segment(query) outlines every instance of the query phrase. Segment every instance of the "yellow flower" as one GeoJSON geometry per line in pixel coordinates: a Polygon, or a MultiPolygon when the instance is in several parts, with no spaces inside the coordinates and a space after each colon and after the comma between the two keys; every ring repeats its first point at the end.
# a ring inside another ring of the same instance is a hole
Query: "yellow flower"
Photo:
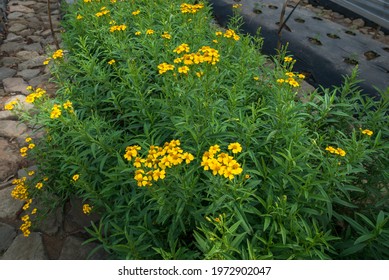
{"type": "Polygon", "coordinates": [[[82,15],[78,14],[76,18],[78,20],[80,20],[84,17],[82,15]]]}
{"type": "Polygon", "coordinates": [[[31,212],[31,214],[36,214],[37,210],[37,208],[34,208],[31,212]]]}
{"type": "Polygon", "coordinates": [[[73,181],[77,181],[79,179],[80,175],[78,174],[76,174],[72,176],[73,181]]]}
{"type": "Polygon", "coordinates": [[[27,85],[26,90],[31,92],[32,90],[33,92],[33,87],[32,86],[28,86],[27,85]]]}
{"type": "Polygon", "coordinates": [[[286,72],[285,75],[291,78],[295,76],[296,75],[292,72],[286,72]]]}
{"type": "Polygon", "coordinates": [[[298,78],[303,79],[305,79],[305,75],[303,74],[298,74],[298,76],[297,74],[298,78]]]}
{"type": "Polygon", "coordinates": [[[39,182],[40,183],[37,183],[35,187],[38,189],[41,189],[43,187],[43,183],[39,182]]]}
{"type": "Polygon", "coordinates": [[[35,148],[35,144],[32,143],[28,145],[28,148],[31,149],[35,148]]]}
{"type": "Polygon", "coordinates": [[[150,35],[154,34],[154,30],[150,29],[149,29],[147,30],[146,31],[146,35],[150,35]]]}
{"type": "Polygon", "coordinates": [[[183,67],[179,67],[178,70],[179,73],[186,74],[189,72],[189,67],[187,66],[181,66],[183,67]]]}
{"type": "Polygon", "coordinates": [[[60,105],[54,104],[50,115],[50,118],[54,119],[59,117],[61,114],[60,105]]]}
{"type": "Polygon", "coordinates": [[[197,12],[205,6],[202,4],[201,3],[192,5],[192,4],[183,3],[180,7],[181,8],[181,12],[185,14],[187,13],[191,13],[193,14],[197,12]]]}
{"type": "Polygon", "coordinates": [[[12,101],[5,105],[4,108],[6,110],[13,110],[15,105],[19,102],[17,100],[13,100],[15,101],[12,101]]]}
{"type": "Polygon", "coordinates": [[[277,83],[284,83],[286,81],[283,79],[277,79],[277,81],[276,79],[277,83]]]}
{"type": "Polygon", "coordinates": [[[83,204],[83,213],[87,215],[91,213],[92,209],[92,207],[88,204],[83,204]]]}
{"type": "Polygon", "coordinates": [[[137,145],[132,145],[134,146],[130,146],[126,147],[126,152],[124,156],[124,158],[128,160],[129,162],[133,157],[137,157],[139,149],[140,151],[141,149],[141,147],[137,145]]]}
{"type": "Polygon", "coordinates": [[[20,153],[26,153],[28,151],[28,147],[24,147],[20,148],[20,153]]]}
{"type": "Polygon", "coordinates": [[[231,29],[228,29],[223,36],[227,38],[232,38],[236,41],[237,41],[241,38],[235,33],[235,31],[231,29]]]}
{"type": "Polygon", "coordinates": [[[72,109],[72,101],[71,103],[68,99],[63,105],[64,109],[68,110],[66,109],[72,109]]]}
{"type": "Polygon", "coordinates": [[[159,73],[160,74],[162,74],[166,72],[174,69],[176,67],[173,65],[165,63],[162,63],[158,65],[159,73]]]}
{"type": "Polygon", "coordinates": [[[167,39],[171,39],[171,35],[167,32],[165,32],[160,36],[163,38],[167,39]]]}
{"type": "Polygon", "coordinates": [[[33,171],[29,171],[28,174],[29,176],[33,176],[35,173],[35,171],[31,170],[33,171]]]}
{"type": "Polygon", "coordinates": [[[136,37],[137,36],[141,35],[141,33],[142,32],[138,31],[136,32],[135,33],[136,37]]]}
{"type": "Polygon", "coordinates": [[[200,71],[201,72],[196,72],[196,76],[200,78],[201,77],[204,75],[204,72],[200,71]]]}
{"type": "Polygon", "coordinates": [[[54,59],[63,58],[63,50],[61,49],[59,49],[53,53],[52,58],[54,59]]]}
{"type": "Polygon", "coordinates": [[[113,59],[112,58],[109,62],[108,60],[108,64],[111,65],[117,62],[113,59]]]}
{"type": "Polygon", "coordinates": [[[216,34],[214,35],[218,36],[222,36],[224,34],[220,31],[218,31],[214,33],[216,34]]]}
{"type": "Polygon", "coordinates": [[[243,5],[241,4],[234,4],[231,6],[235,9],[237,9],[241,7],[243,5]]]}
{"type": "Polygon", "coordinates": [[[241,145],[237,142],[229,144],[228,148],[230,151],[231,149],[233,154],[238,153],[242,151],[242,149],[241,145]]]}
{"type": "Polygon", "coordinates": [[[293,58],[292,57],[288,57],[288,56],[284,58],[284,61],[287,62],[292,62],[293,60],[293,58]]]}
{"type": "Polygon", "coordinates": [[[32,138],[31,137],[27,137],[25,140],[26,143],[27,141],[27,143],[32,141],[32,138]]]}
{"type": "Polygon", "coordinates": [[[178,54],[182,53],[183,52],[189,52],[190,50],[189,46],[187,45],[189,44],[184,43],[180,45],[173,50],[173,52],[174,52],[178,54]]]}
{"type": "Polygon", "coordinates": [[[43,63],[43,65],[48,65],[51,59],[50,57],[46,59],[43,63]]]}
{"type": "Polygon", "coordinates": [[[132,15],[136,16],[136,15],[140,14],[140,10],[135,10],[137,11],[132,12],[132,15]]]}
{"type": "Polygon", "coordinates": [[[365,130],[361,130],[361,133],[366,135],[371,136],[373,135],[373,131],[372,131],[368,129],[363,129],[365,130]]]}
{"type": "Polygon", "coordinates": [[[260,80],[259,79],[259,78],[260,77],[256,76],[252,78],[256,81],[260,80]]]}

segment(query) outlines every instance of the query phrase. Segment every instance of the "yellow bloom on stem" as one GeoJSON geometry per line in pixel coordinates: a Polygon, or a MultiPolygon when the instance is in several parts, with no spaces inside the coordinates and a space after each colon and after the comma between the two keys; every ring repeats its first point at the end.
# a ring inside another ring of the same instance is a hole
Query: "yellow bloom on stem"
{"type": "Polygon", "coordinates": [[[305,75],[303,74],[298,74],[298,76],[297,74],[298,78],[303,79],[305,79],[305,75]]]}
{"type": "Polygon", "coordinates": [[[52,58],[55,59],[63,58],[63,50],[61,49],[59,49],[53,53],[52,58]]]}
{"type": "Polygon", "coordinates": [[[242,151],[242,147],[241,146],[238,142],[234,142],[234,143],[229,144],[228,149],[231,150],[234,154],[237,153],[241,152],[242,151]]]}
{"type": "Polygon", "coordinates": [[[48,65],[51,59],[51,57],[47,58],[43,63],[43,65],[48,65]]]}
{"type": "Polygon", "coordinates": [[[6,110],[13,110],[15,105],[19,102],[17,100],[13,100],[15,101],[12,101],[5,105],[4,108],[6,110]]]}
{"type": "Polygon", "coordinates": [[[140,14],[140,10],[135,10],[137,11],[133,11],[132,14],[132,15],[136,16],[136,15],[140,14]]]}
{"type": "Polygon", "coordinates": [[[370,129],[366,129],[362,130],[361,128],[361,133],[369,136],[369,137],[373,135],[373,131],[369,130],[370,129]]]}
{"type": "Polygon", "coordinates": [[[162,63],[158,65],[159,73],[160,74],[162,74],[166,72],[174,69],[175,67],[176,66],[166,63],[162,63]]]}
{"type": "Polygon", "coordinates": [[[171,39],[171,35],[167,32],[165,32],[160,36],[165,39],[169,39],[170,40],[171,39]]]}
{"type": "Polygon", "coordinates": [[[89,215],[91,213],[92,209],[92,207],[88,204],[83,204],[83,209],[82,209],[84,214],[89,215]]]}
{"type": "Polygon", "coordinates": [[[29,150],[30,149],[31,149],[35,148],[35,144],[31,143],[28,145],[29,150]]]}
{"type": "Polygon", "coordinates": [[[183,67],[179,67],[178,70],[179,73],[186,74],[189,72],[189,67],[187,66],[181,66],[183,67]]]}
{"type": "Polygon", "coordinates": [[[40,183],[37,183],[35,187],[38,189],[41,189],[43,187],[43,183],[39,182],[40,183]]]}
{"type": "Polygon", "coordinates": [[[116,61],[114,59],[110,59],[112,60],[108,61],[108,64],[111,65],[115,63],[116,61]]]}
{"type": "Polygon", "coordinates": [[[78,20],[80,20],[84,17],[82,15],[78,14],[76,18],[78,20]]]}
{"type": "Polygon", "coordinates": [[[141,32],[140,31],[136,31],[134,34],[137,36],[141,35],[141,32]]]}
{"type": "Polygon", "coordinates": [[[235,9],[239,9],[238,8],[242,7],[242,4],[234,4],[231,6],[235,9]]]}
{"type": "Polygon", "coordinates": [[[189,46],[187,45],[189,44],[184,43],[180,45],[173,50],[173,52],[174,52],[178,54],[179,54],[183,52],[187,52],[187,54],[190,50],[189,46]]]}
{"type": "Polygon", "coordinates": [[[124,158],[128,160],[129,162],[133,157],[137,157],[139,149],[140,151],[141,149],[141,147],[137,145],[132,145],[134,146],[130,146],[126,147],[126,152],[124,156],[124,158]]]}
{"type": "Polygon", "coordinates": [[[60,105],[54,104],[52,108],[51,115],[50,113],[50,118],[54,119],[59,117],[60,116],[62,112],[61,113],[60,105]]]}
{"type": "Polygon", "coordinates": [[[68,99],[63,105],[64,109],[68,110],[66,109],[72,109],[72,101],[71,103],[68,99]]]}
{"type": "Polygon", "coordinates": [[[25,142],[29,143],[30,141],[31,143],[32,139],[31,137],[27,137],[25,140],[25,142]]]}
{"type": "Polygon", "coordinates": [[[80,175],[78,174],[76,174],[72,176],[73,181],[77,181],[79,179],[80,175]]]}
{"type": "Polygon", "coordinates": [[[287,62],[292,62],[293,60],[293,58],[288,56],[284,58],[284,61],[287,62]]]}
{"type": "Polygon", "coordinates": [[[154,34],[154,30],[150,29],[149,29],[147,30],[146,31],[146,35],[150,35],[154,34]]]}

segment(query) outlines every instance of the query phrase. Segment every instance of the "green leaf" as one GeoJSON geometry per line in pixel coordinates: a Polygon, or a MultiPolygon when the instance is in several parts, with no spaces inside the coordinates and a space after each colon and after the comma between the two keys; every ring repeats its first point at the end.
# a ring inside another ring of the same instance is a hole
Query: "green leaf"
{"type": "Polygon", "coordinates": [[[356,239],[356,241],[354,243],[355,245],[361,243],[362,243],[368,240],[375,238],[375,235],[370,233],[370,234],[363,235],[356,239]]]}

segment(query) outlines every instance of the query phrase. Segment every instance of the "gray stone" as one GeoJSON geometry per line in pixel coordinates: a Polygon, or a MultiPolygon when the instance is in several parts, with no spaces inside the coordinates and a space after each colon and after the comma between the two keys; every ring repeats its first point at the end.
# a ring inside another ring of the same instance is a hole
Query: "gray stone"
{"type": "Polygon", "coordinates": [[[72,236],[66,237],[66,239],[62,248],[61,253],[58,260],[85,260],[90,259],[99,260],[106,259],[107,254],[105,254],[102,250],[98,250],[96,254],[89,256],[92,250],[96,248],[97,244],[90,243],[82,245],[85,240],[72,236]]]}
{"type": "Polygon", "coordinates": [[[42,37],[40,36],[31,35],[27,37],[28,39],[34,42],[42,42],[42,37]]]}
{"type": "MultiPolygon", "coordinates": [[[[54,210],[44,214],[44,219],[42,219],[36,222],[36,226],[35,226],[38,231],[44,232],[49,235],[54,235],[58,232],[61,227],[63,219],[62,212],[62,208],[58,208],[54,210]]],[[[45,211],[43,210],[47,208],[47,205],[38,202],[38,204],[33,203],[33,207],[35,207],[41,211],[45,211]]]]}
{"type": "Polygon", "coordinates": [[[31,29],[26,29],[24,30],[19,32],[18,34],[21,36],[25,37],[29,36],[33,34],[35,30],[31,29]]]}
{"type": "Polygon", "coordinates": [[[3,79],[9,78],[14,76],[16,72],[16,70],[9,68],[5,67],[1,67],[0,70],[0,80],[5,80],[3,79]]]}
{"type": "Polygon", "coordinates": [[[40,43],[32,43],[34,44],[25,45],[23,48],[24,50],[29,51],[34,51],[38,53],[43,53],[43,49],[40,43]]]}
{"type": "Polygon", "coordinates": [[[22,49],[23,48],[23,44],[21,44],[18,42],[9,42],[5,43],[0,46],[0,50],[1,52],[12,53],[16,52],[22,49]]]}
{"type": "Polygon", "coordinates": [[[21,4],[25,6],[29,7],[33,6],[36,7],[37,3],[36,1],[22,1],[18,3],[21,4]]]}
{"type": "Polygon", "coordinates": [[[0,197],[1,201],[0,206],[0,218],[5,219],[16,219],[19,211],[21,210],[24,204],[24,202],[19,200],[14,199],[11,195],[11,193],[14,188],[15,187],[11,186],[0,190],[0,197]]]}
{"type": "Polygon", "coordinates": [[[16,12],[27,13],[25,14],[30,13],[34,13],[34,10],[25,6],[21,5],[10,5],[9,8],[9,12],[11,13],[16,12]]]}
{"type": "Polygon", "coordinates": [[[23,70],[19,72],[18,72],[16,76],[19,76],[26,80],[29,80],[37,76],[38,74],[39,76],[40,70],[38,69],[26,69],[24,70],[23,70]]]}
{"type": "Polygon", "coordinates": [[[17,234],[15,229],[11,226],[3,223],[0,223],[0,254],[9,248],[17,234]]]}
{"type": "Polygon", "coordinates": [[[51,74],[49,73],[47,73],[43,75],[40,75],[30,80],[29,79],[29,84],[34,87],[42,86],[42,84],[48,82],[49,78],[50,80],[51,74]]]}
{"type": "Polygon", "coordinates": [[[20,36],[13,33],[8,33],[5,42],[18,42],[23,41],[23,37],[20,36]]]}
{"type": "Polygon", "coordinates": [[[29,93],[26,88],[29,86],[22,78],[7,78],[3,80],[3,84],[5,92],[10,93],[16,93],[21,92],[19,93],[27,94],[29,93]]]}
{"type": "Polygon", "coordinates": [[[0,121],[5,120],[18,120],[18,118],[15,114],[10,111],[0,111],[0,121]]]}
{"type": "Polygon", "coordinates": [[[5,121],[0,122],[0,137],[11,138],[16,138],[22,135],[27,131],[27,126],[23,123],[18,122],[18,121],[7,120],[5,121]]]}
{"type": "Polygon", "coordinates": [[[6,94],[3,88],[1,86],[0,88],[0,96],[5,96],[6,94]]]}
{"type": "Polygon", "coordinates": [[[342,21],[346,24],[351,24],[352,22],[352,20],[348,18],[346,18],[342,21]]]}
{"type": "Polygon", "coordinates": [[[17,66],[18,62],[19,64],[21,60],[19,58],[13,57],[2,57],[0,60],[0,65],[7,66],[17,66]]]}
{"type": "Polygon", "coordinates": [[[4,260],[48,260],[44,247],[42,237],[40,233],[32,232],[27,238],[21,234],[16,237],[11,245],[5,253],[2,258],[4,260]]]}
{"type": "Polygon", "coordinates": [[[9,28],[8,30],[11,32],[17,33],[27,28],[27,26],[23,24],[17,23],[13,23],[9,28]]]}
{"type": "Polygon", "coordinates": [[[357,18],[359,19],[356,19],[352,21],[352,25],[357,26],[355,27],[360,28],[362,27],[366,24],[365,23],[363,19],[357,18]]]}
{"type": "Polygon", "coordinates": [[[22,51],[21,51],[17,53],[16,52],[16,57],[21,58],[23,60],[29,60],[33,58],[37,57],[40,55],[35,51],[30,51],[24,50],[22,51]]]}
{"type": "Polygon", "coordinates": [[[43,66],[43,62],[46,60],[46,56],[39,56],[34,58],[33,58],[29,60],[19,64],[18,67],[19,70],[31,69],[36,67],[40,67],[43,66]]]}
{"type": "Polygon", "coordinates": [[[9,13],[7,17],[8,20],[14,20],[20,18],[22,18],[24,14],[20,12],[11,12],[13,13],[9,13]]]}

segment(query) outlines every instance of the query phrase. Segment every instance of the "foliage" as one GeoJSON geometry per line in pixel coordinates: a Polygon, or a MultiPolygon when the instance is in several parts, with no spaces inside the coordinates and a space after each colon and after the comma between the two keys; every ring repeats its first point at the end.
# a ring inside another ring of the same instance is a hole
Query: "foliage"
{"type": "Polygon", "coordinates": [[[39,176],[30,185],[38,184],[39,178],[48,177],[40,189],[29,188],[32,198],[54,193],[62,204],[75,195],[85,201],[84,211],[97,213],[101,218],[87,229],[92,241],[98,241],[112,258],[133,259],[383,259],[389,258],[388,193],[388,92],[382,93],[380,101],[362,95],[357,86],[357,70],[338,88],[328,89],[322,88],[303,96],[297,94],[303,75],[293,72],[294,59],[283,51],[274,58],[275,68],[269,68],[266,57],[259,53],[263,39],[240,34],[241,18],[236,12],[227,30],[211,25],[210,6],[203,4],[182,5],[182,1],[91,1],[83,0],[66,8],[63,39],[65,51],[55,53],[48,62],[59,88],[55,98],[40,96],[34,100],[35,112],[23,115],[25,121],[45,132],[45,137],[36,140],[34,149],[24,151],[28,157],[37,160],[39,176]]]}

